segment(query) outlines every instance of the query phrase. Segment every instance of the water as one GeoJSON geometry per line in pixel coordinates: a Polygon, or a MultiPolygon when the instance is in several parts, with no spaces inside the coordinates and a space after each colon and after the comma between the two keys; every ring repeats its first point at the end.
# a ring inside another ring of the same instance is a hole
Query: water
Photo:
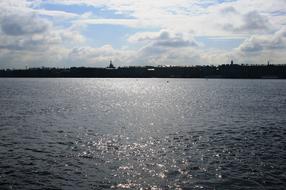
{"type": "Polygon", "coordinates": [[[163,189],[285,189],[286,182],[286,80],[216,80],[194,79],[0,79],[0,189],[163,189]]]}

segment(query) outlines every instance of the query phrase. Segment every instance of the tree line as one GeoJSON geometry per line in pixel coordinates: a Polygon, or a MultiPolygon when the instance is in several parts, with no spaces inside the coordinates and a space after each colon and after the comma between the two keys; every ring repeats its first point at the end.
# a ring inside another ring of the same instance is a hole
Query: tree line
{"type": "Polygon", "coordinates": [[[102,78],[173,78],[273,78],[286,79],[286,65],[253,65],[225,64],[216,66],[213,65],[197,66],[135,66],[112,68],[73,67],[69,68],[48,68],[44,67],[40,68],[18,69],[6,69],[0,70],[0,77],[70,77],[79,77],[102,78]]]}

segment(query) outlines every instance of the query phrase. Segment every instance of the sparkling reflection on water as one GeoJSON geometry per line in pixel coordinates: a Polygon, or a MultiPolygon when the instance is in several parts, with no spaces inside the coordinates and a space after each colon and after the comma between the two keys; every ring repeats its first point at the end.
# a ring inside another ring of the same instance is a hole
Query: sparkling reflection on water
{"type": "Polygon", "coordinates": [[[280,80],[227,80],[139,79],[0,79],[0,189],[284,189],[286,184],[286,152],[285,148],[286,126],[286,81],[280,80]]]}

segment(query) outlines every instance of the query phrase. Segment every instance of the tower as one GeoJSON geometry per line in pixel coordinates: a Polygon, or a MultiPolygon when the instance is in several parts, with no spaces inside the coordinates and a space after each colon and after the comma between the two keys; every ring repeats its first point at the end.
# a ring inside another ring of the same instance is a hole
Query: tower
{"type": "Polygon", "coordinates": [[[107,68],[115,69],[114,68],[116,67],[112,64],[112,60],[110,60],[110,63],[108,67],[107,68]]]}

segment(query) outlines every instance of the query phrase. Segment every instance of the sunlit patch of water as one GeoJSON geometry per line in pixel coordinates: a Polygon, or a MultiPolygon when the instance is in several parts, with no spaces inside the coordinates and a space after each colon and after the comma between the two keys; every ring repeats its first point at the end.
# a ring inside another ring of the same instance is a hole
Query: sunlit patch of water
{"type": "MultiPolygon", "coordinates": [[[[230,176],[235,176],[241,172],[227,169],[231,166],[241,171],[245,170],[247,175],[248,170],[260,164],[259,160],[253,162],[251,155],[243,150],[244,145],[251,146],[244,141],[240,140],[240,137],[234,137],[231,139],[238,139],[228,144],[221,144],[220,139],[225,138],[225,133],[215,133],[213,135],[207,135],[203,132],[192,132],[188,133],[177,133],[158,138],[152,137],[142,138],[136,141],[131,140],[127,137],[120,135],[90,135],[86,134],[81,137],[74,143],[77,148],[75,153],[78,157],[88,159],[94,159],[95,163],[99,158],[103,160],[102,164],[105,168],[109,168],[115,184],[110,187],[114,188],[125,189],[155,188],[159,189],[161,188],[178,189],[186,187],[193,187],[196,189],[214,187],[220,184],[228,183],[230,176]]],[[[254,173],[265,172],[260,169],[254,173]]]]}

